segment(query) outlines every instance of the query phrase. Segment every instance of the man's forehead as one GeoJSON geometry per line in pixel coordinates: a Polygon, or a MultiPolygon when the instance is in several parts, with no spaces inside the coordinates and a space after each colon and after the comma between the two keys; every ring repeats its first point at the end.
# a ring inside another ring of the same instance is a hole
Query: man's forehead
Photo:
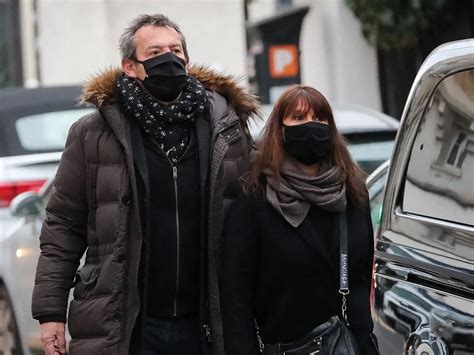
{"type": "Polygon", "coordinates": [[[173,46],[177,45],[181,46],[181,36],[174,28],[166,26],[144,26],[138,30],[135,34],[137,46],[141,46],[145,48],[156,47],[160,47],[173,46]]]}

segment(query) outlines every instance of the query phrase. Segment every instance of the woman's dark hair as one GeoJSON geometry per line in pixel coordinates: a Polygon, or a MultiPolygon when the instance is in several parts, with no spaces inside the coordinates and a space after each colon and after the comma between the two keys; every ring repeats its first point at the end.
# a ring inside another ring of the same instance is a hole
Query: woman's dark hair
{"type": "Polygon", "coordinates": [[[286,90],[277,101],[265,126],[260,140],[258,144],[258,151],[249,171],[241,178],[246,192],[262,189],[261,180],[264,170],[269,169],[279,180],[281,177],[280,172],[285,153],[283,142],[283,119],[297,110],[304,115],[312,109],[317,117],[328,120],[332,136],[329,161],[333,165],[339,166],[346,179],[347,198],[355,205],[363,205],[367,199],[367,190],[365,186],[365,175],[352,159],[347,149],[345,140],[336,128],[331,108],[325,97],[317,90],[309,86],[295,85],[286,90]]]}

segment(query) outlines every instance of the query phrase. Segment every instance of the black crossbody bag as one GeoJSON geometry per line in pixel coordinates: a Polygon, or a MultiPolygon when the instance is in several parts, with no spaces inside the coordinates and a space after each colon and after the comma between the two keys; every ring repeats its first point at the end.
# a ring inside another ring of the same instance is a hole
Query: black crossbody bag
{"type": "Polygon", "coordinates": [[[337,315],[332,316],[329,320],[324,323],[319,325],[304,337],[294,342],[288,343],[280,343],[268,345],[264,344],[259,334],[259,329],[256,321],[257,338],[261,354],[268,355],[361,355],[357,344],[350,330],[347,321],[347,297],[349,293],[348,272],[348,246],[346,216],[345,212],[339,213],[340,251],[340,283],[339,292],[342,296],[341,317],[337,315]]]}

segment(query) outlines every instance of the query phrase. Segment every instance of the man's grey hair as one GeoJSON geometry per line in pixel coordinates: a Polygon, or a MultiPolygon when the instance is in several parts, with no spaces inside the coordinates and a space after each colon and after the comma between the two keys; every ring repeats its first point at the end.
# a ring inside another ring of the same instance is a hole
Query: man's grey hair
{"type": "Polygon", "coordinates": [[[135,35],[136,31],[145,26],[170,27],[176,30],[179,34],[181,38],[181,42],[186,60],[189,60],[186,42],[186,40],[178,25],[172,21],[167,16],[160,14],[154,15],[141,15],[130,22],[128,27],[123,32],[119,40],[119,47],[122,60],[128,59],[132,60],[136,60],[136,46],[135,35]]]}

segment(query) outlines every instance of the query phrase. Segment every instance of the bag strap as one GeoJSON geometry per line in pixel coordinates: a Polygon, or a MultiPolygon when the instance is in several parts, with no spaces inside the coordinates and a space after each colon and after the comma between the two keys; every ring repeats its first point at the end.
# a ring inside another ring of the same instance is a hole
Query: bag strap
{"type": "Polygon", "coordinates": [[[346,297],[349,293],[348,262],[348,246],[347,227],[346,214],[344,210],[343,212],[339,213],[339,224],[340,246],[340,266],[339,270],[340,276],[340,283],[339,292],[342,296],[341,315],[347,324],[347,299],[346,297]]]}

